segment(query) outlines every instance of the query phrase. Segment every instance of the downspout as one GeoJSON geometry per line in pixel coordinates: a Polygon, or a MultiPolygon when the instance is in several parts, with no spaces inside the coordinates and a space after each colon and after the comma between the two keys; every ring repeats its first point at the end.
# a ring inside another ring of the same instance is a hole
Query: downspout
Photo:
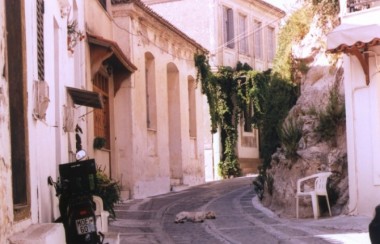
{"type": "MultiPolygon", "coordinates": [[[[354,152],[353,150],[354,156],[353,154],[354,164],[354,170],[355,174],[354,178],[355,182],[355,186],[356,196],[354,200],[355,201],[353,204],[354,207],[351,209],[349,209],[349,214],[356,214],[357,212],[358,203],[359,195],[358,179],[357,152],[356,132],[356,128],[354,122],[352,126],[353,132],[353,138],[354,136],[353,142],[354,152]]],[[[354,88],[351,93],[352,101],[352,108],[353,119],[355,116],[355,98],[354,96],[356,91],[367,88],[369,87],[366,85],[362,85],[364,86],[359,86],[354,88]]],[[[350,64],[352,66],[351,61],[350,64]]],[[[349,206],[351,205],[350,203],[349,206]]]]}

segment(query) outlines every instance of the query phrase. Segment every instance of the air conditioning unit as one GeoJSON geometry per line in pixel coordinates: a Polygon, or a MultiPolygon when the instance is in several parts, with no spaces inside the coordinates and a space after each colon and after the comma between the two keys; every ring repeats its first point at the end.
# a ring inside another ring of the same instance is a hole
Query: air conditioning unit
{"type": "Polygon", "coordinates": [[[46,112],[50,101],[49,96],[49,87],[46,81],[40,81],[38,80],[34,82],[33,87],[34,103],[33,114],[33,118],[41,120],[45,120],[46,116],[46,112]]]}

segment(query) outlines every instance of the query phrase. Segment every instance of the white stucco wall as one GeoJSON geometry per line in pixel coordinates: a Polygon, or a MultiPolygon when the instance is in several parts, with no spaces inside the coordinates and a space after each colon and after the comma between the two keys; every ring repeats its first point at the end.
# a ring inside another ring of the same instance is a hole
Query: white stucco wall
{"type": "MultiPolygon", "coordinates": [[[[346,108],[347,140],[347,146],[349,178],[349,212],[353,214],[361,214],[369,216],[373,216],[375,207],[380,203],[380,168],[379,164],[380,156],[380,152],[378,149],[380,146],[380,79],[379,67],[375,64],[380,64],[380,47],[371,47],[369,55],[369,70],[370,84],[367,86],[365,82],[365,78],[363,70],[358,60],[355,56],[344,56],[344,77],[346,108]]],[[[342,9],[342,24],[352,24],[359,25],[380,24],[380,22],[377,17],[380,12],[379,7],[352,13],[347,13],[345,9],[342,9]]],[[[341,1],[341,6],[345,6],[344,1],[341,1]]]]}
{"type": "MultiPolygon", "coordinates": [[[[70,16],[61,16],[61,6],[58,1],[45,1],[44,28],[45,72],[45,80],[49,87],[49,96],[50,102],[46,114],[46,120],[43,121],[34,119],[32,115],[33,107],[33,85],[34,81],[38,80],[36,57],[36,27],[35,22],[29,21],[33,24],[27,26],[26,32],[27,40],[27,64],[28,70],[27,74],[28,86],[28,113],[29,141],[30,175],[32,189],[31,193],[32,199],[32,219],[34,223],[38,221],[45,222],[53,221],[51,211],[47,211],[50,207],[51,202],[50,189],[47,183],[47,177],[51,176],[56,179],[58,172],[58,164],[70,162],[69,151],[75,151],[75,146],[74,133],[65,133],[63,129],[63,120],[64,112],[63,108],[67,105],[67,97],[66,86],[81,88],[84,86],[83,74],[84,70],[79,69],[75,69],[76,65],[83,64],[83,42],[78,42],[73,54],[67,50],[67,20],[78,19],[78,29],[83,31],[83,3],[80,1],[69,1],[71,8],[70,16]],[[69,144],[69,137],[71,141],[69,144]]],[[[30,1],[26,1],[26,19],[29,20],[35,19],[35,3],[30,1]]],[[[85,130],[84,124],[79,122],[80,126],[85,130]]],[[[77,110],[78,116],[84,110],[77,110]]]]}
{"type": "MultiPolygon", "coordinates": [[[[82,43],[78,43],[73,55],[67,49],[67,22],[75,16],[78,20],[80,29],[83,29],[83,2],[74,0],[62,1],[56,0],[52,1],[44,1],[44,62],[45,80],[49,88],[48,97],[50,102],[46,114],[46,119],[42,120],[33,118],[34,100],[35,92],[33,86],[38,79],[37,49],[36,1],[24,1],[25,34],[26,40],[26,58],[27,108],[26,115],[28,128],[27,133],[29,150],[27,154],[28,162],[30,198],[30,217],[21,221],[13,221],[12,186],[10,173],[11,167],[9,129],[8,94],[8,89],[3,75],[0,81],[0,171],[0,201],[1,205],[0,218],[2,222],[0,226],[0,243],[6,243],[5,239],[10,235],[26,229],[32,224],[49,223],[53,221],[50,189],[47,183],[47,177],[52,176],[56,181],[58,173],[58,165],[69,161],[70,145],[67,140],[70,136],[73,140],[73,134],[63,132],[63,109],[67,102],[66,86],[79,87],[83,84],[83,69],[78,69],[83,63],[82,43]],[[72,11],[69,16],[63,14],[70,5],[72,11]]],[[[0,67],[4,67],[4,51],[6,47],[4,37],[4,2],[0,4],[1,32],[0,67]]],[[[12,173],[17,177],[17,172],[12,173]]]]}
{"type": "Polygon", "coordinates": [[[379,74],[374,74],[375,66],[375,62],[374,57],[370,58],[370,71],[371,81],[368,87],[365,84],[365,78],[361,67],[358,61],[355,57],[345,57],[345,79],[347,128],[348,155],[350,198],[350,212],[372,216],[375,207],[380,201],[380,181],[380,169],[377,163],[380,158],[379,145],[380,123],[380,86],[378,81],[380,78],[379,74]]]}

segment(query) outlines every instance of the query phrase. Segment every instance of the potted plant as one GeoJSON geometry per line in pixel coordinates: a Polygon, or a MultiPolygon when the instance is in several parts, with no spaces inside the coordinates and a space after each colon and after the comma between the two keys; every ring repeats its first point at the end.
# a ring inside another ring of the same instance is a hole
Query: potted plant
{"type": "Polygon", "coordinates": [[[70,22],[68,22],[67,27],[67,38],[68,52],[69,50],[72,54],[74,51],[74,47],[77,45],[78,41],[82,41],[85,37],[85,36],[82,31],[78,30],[78,24],[77,20],[73,20],[70,22]]]}
{"type": "Polygon", "coordinates": [[[93,148],[99,150],[103,148],[106,144],[106,139],[103,137],[95,137],[94,140],[93,144],[93,148]]]}
{"type": "Polygon", "coordinates": [[[104,209],[105,210],[109,212],[111,218],[115,218],[114,206],[115,204],[116,203],[120,201],[120,187],[119,183],[113,180],[107,176],[104,172],[104,170],[99,167],[97,169],[96,178],[97,186],[97,190],[94,194],[102,198],[104,209]]]}

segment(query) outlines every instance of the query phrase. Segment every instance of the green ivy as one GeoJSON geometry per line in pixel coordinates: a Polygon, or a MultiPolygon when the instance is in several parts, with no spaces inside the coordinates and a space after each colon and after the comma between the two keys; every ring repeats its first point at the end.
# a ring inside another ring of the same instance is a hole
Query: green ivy
{"type": "Polygon", "coordinates": [[[287,79],[293,79],[293,69],[294,63],[292,53],[292,46],[296,43],[303,39],[309,31],[313,16],[313,8],[310,6],[306,6],[296,11],[289,17],[284,26],[280,29],[278,37],[278,46],[273,66],[273,72],[280,74],[282,78],[287,79]]]}
{"type": "Polygon", "coordinates": [[[239,167],[238,160],[235,150],[238,137],[238,131],[237,127],[241,113],[246,112],[252,105],[253,109],[253,118],[244,118],[251,122],[255,127],[259,129],[260,137],[260,154],[264,161],[264,170],[269,166],[271,156],[276,149],[280,145],[279,141],[278,128],[286,116],[290,108],[295,104],[297,97],[297,87],[285,79],[280,78],[278,74],[273,75],[270,70],[263,72],[254,71],[250,66],[246,64],[238,63],[235,69],[228,67],[220,67],[216,73],[212,73],[207,58],[203,55],[195,55],[195,64],[198,69],[198,81],[201,81],[202,93],[206,95],[210,107],[211,127],[211,132],[216,133],[219,127],[221,136],[222,154],[219,166],[220,174],[225,178],[232,176],[239,176],[241,171],[239,167]]]}

